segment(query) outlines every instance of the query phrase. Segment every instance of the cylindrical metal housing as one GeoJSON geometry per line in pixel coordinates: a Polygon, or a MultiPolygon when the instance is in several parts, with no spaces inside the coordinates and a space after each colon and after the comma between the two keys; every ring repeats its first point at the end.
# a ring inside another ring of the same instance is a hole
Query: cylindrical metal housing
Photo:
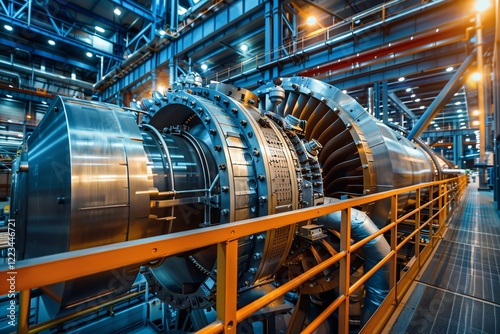
{"type": "MultiPolygon", "coordinates": [[[[419,147],[371,116],[360,104],[337,88],[320,81],[303,77],[282,78],[282,86],[286,93],[282,103],[278,107],[278,112],[282,115],[292,115],[307,122],[305,133],[306,139],[316,138],[323,147],[319,155],[319,160],[322,166],[324,181],[325,196],[340,198],[356,197],[364,195],[403,187],[433,180],[435,175],[429,156],[419,147]]],[[[389,216],[390,200],[385,200],[363,208],[379,227],[385,225],[389,216]]],[[[273,104],[268,97],[274,86],[273,82],[259,88],[260,105],[263,110],[273,110],[273,104]]],[[[414,198],[414,193],[399,197],[399,207],[404,210],[407,202],[414,198]]]]}

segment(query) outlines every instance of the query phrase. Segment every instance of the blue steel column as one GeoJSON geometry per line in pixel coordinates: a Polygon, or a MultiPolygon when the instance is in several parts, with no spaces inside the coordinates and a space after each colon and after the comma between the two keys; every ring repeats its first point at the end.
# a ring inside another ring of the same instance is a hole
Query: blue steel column
{"type": "Polygon", "coordinates": [[[388,118],[389,110],[388,105],[389,107],[388,96],[388,83],[385,79],[382,83],[382,104],[383,116],[382,118],[384,123],[388,123],[388,118]]]}
{"type": "Polygon", "coordinates": [[[459,166],[459,168],[463,168],[463,158],[462,160],[463,152],[463,136],[460,134],[456,134],[458,135],[453,136],[453,162],[454,160],[456,166],[459,166]]]}
{"type": "Polygon", "coordinates": [[[376,119],[380,119],[380,85],[377,81],[374,85],[374,115],[376,119]]]}
{"type": "MultiPolygon", "coordinates": [[[[279,0],[271,0],[265,3],[265,24],[266,28],[265,43],[265,62],[270,63],[279,59],[280,53],[278,49],[282,42],[281,33],[282,28],[281,25],[281,5],[279,0]]],[[[270,80],[279,76],[278,66],[274,65],[269,70],[264,73],[264,80],[270,80]]]]}
{"type": "Polygon", "coordinates": [[[169,26],[171,31],[175,32],[177,31],[178,21],[178,0],[171,0],[170,5],[170,22],[169,26]]]}

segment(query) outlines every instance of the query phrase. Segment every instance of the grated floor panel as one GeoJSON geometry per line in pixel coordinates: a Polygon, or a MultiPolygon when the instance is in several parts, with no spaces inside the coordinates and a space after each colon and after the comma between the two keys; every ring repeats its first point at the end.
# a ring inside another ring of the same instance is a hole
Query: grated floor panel
{"type": "Polygon", "coordinates": [[[464,203],[451,223],[447,232],[425,270],[415,282],[413,291],[404,304],[398,317],[388,332],[393,333],[471,333],[500,334],[500,216],[495,209],[492,192],[478,192],[476,184],[470,184],[464,195],[464,203]]]}

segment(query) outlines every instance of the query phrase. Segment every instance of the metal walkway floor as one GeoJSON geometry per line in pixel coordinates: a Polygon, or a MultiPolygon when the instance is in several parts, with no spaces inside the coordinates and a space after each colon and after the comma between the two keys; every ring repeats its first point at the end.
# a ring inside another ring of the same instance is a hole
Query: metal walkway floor
{"type": "Polygon", "coordinates": [[[460,206],[443,239],[425,268],[417,277],[410,291],[400,305],[398,319],[390,321],[388,327],[383,333],[404,333],[473,333],[496,334],[500,333],[500,217],[494,206],[492,192],[479,192],[476,184],[469,184],[463,198],[464,203],[460,206]]]}

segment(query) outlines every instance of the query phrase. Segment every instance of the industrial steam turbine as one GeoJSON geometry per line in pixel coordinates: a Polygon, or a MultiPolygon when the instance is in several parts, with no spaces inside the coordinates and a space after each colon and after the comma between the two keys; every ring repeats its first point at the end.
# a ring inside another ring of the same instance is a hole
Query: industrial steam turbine
{"type": "MultiPolygon", "coordinates": [[[[445,162],[369,115],[357,102],[334,87],[312,79],[295,77],[279,79],[260,88],[256,93],[224,84],[212,84],[208,87],[185,82],[176,90],[164,93],[154,92],[152,98],[136,104],[139,114],[108,104],[61,97],[56,98],[43,119],[23,146],[13,179],[12,211],[18,225],[25,231],[23,240],[18,240],[18,259],[25,259],[233,222],[322,204],[330,198],[342,199],[432,181],[445,162]]],[[[155,263],[139,264],[41,288],[47,294],[46,305],[53,315],[70,310],[95,298],[123,293],[129,289],[141,265],[148,268],[145,274],[159,297],[174,308],[206,309],[214,306],[216,250],[215,246],[168,258],[155,263]]],[[[273,280],[283,280],[284,266],[303,268],[297,249],[302,256],[312,251],[324,257],[332,256],[327,250],[336,246],[335,237],[329,230],[338,228],[338,217],[332,216],[319,218],[327,230],[319,232],[318,242],[301,239],[299,231],[306,222],[239,239],[238,284],[241,305],[254,299],[259,290],[271,289],[273,280]]],[[[353,238],[364,238],[386,224],[390,208],[389,203],[382,201],[360,209],[367,213],[353,213],[353,238]]],[[[367,282],[365,309],[368,317],[387,292],[386,272],[381,268],[380,275],[367,282]]],[[[332,269],[298,292],[311,295],[337,288],[330,276],[337,268],[332,269]]],[[[363,256],[367,264],[385,255],[389,250],[384,238],[379,237],[365,247],[373,248],[363,256]]],[[[399,209],[403,212],[416,194],[399,195],[399,209]]]]}

